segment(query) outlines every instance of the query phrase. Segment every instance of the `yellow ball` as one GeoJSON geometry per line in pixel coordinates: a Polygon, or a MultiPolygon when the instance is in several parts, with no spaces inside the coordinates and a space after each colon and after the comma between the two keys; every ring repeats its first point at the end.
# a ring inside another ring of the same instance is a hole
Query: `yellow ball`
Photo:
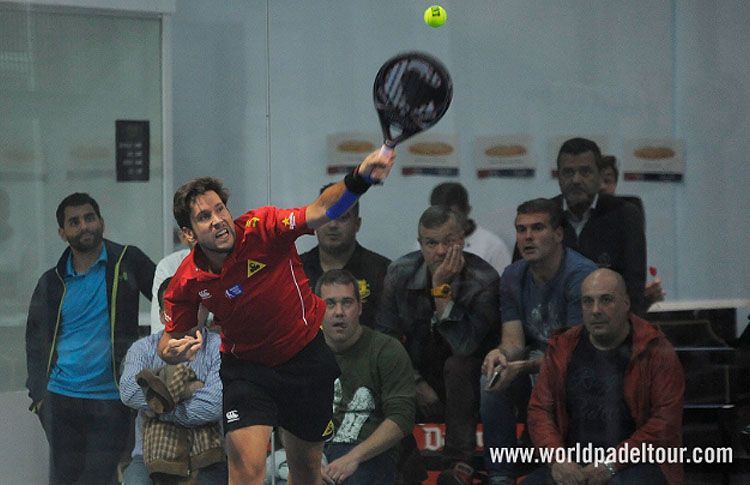
{"type": "Polygon", "coordinates": [[[447,18],[447,12],[442,6],[434,5],[427,8],[424,13],[424,20],[426,24],[432,27],[436,28],[442,26],[446,22],[447,18]]]}

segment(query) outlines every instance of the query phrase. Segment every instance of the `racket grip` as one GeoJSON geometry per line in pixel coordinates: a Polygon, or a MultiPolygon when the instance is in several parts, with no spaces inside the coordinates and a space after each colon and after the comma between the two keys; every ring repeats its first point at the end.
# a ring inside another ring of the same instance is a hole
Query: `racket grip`
{"type": "Polygon", "coordinates": [[[393,147],[391,147],[384,143],[381,147],[380,152],[380,156],[387,156],[391,155],[394,150],[393,147]]]}

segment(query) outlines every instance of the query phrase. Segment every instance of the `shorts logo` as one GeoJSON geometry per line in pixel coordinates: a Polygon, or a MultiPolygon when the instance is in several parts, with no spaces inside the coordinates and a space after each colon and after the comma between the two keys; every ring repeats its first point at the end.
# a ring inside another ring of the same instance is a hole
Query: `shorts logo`
{"type": "Polygon", "coordinates": [[[266,264],[261,262],[249,259],[247,262],[247,277],[249,278],[266,267],[266,264]]]}
{"type": "Polygon", "coordinates": [[[225,294],[228,299],[233,299],[242,294],[244,292],[243,291],[239,283],[238,283],[229,288],[225,291],[225,294]]]}
{"type": "Polygon", "coordinates": [[[212,295],[210,293],[207,289],[203,289],[198,292],[199,296],[203,299],[210,299],[212,295]]]}
{"type": "Polygon", "coordinates": [[[245,226],[246,228],[249,227],[255,228],[260,220],[258,217],[252,217],[252,218],[247,221],[246,220],[245,226]]]}
{"type": "Polygon", "coordinates": [[[288,226],[290,230],[294,230],[296,227],[296,222],[295,215],[294,213],[290,213],[288,217],[283,219],[282,222],[285,226],[288,226]]]}
{"type": "Polygon", "coordinates": [[[240,419],[239,414],[237,410],[231,410],[225,413],[227,423],[230,423],[238,421],[240,419]]]}
{"type": "Polygon", "coordinates": [[[323,438],[326,439],[332,437],[334,432],[334,424],[332,420],[329,420],[329,421],[322,435],[323,438]]]}

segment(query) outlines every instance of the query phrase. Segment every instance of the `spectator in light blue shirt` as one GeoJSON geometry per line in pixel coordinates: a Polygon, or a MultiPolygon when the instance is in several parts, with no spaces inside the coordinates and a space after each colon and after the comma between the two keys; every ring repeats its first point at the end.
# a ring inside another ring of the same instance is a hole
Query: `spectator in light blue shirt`
{"type": "MultiPolygon", "coordinates": [[[[222,384],[219,376],[220,362],[220,337],[216,333],[203,329],[204,344],[193,360],[184,364],[193,371],[195,378],[194,391],[190,397],[174,404],[174,409],[156,414],[139,382],[139,376],[143,377],[142,370],[150,371],[154,374],[166,365],[157,352],[157,345],[162,334],[162,330],[139,340],[129,349],[124,362],[123,373],[120,383],[120,396],[123,403],[132,408],[137,410],[135,447],[132,452],[132,460],[125,470],[124,477],[124,485],[151,485],[153,473],[158,473],[159,467],[149,467],[148,459],[144,460],[144,424],[149,419],[157,419],[162,422],[173,423],[177,429],[194,429],[212,424],[218,432],[213,436],[221,436],[220,429],[222,406],[222,384]]],[[[203,485],[227,484],[227,471],[226,462],[222,450],[220,462],[215,452],[208,466],[202,466],[205,460],[198,463],[197,470],[195,459],[187,462],[190,475],[197,473],[197,483],[203,485]]],[[[157,292],[160,315],[163,321],[163,295],[172,277],[164,280],[157,292]]],[[[156,448],[162,445],[152,443],[156,448]]]]}
{"type": "Polygon", "coordinates": [[[97,202],[87,193],[74,193],[61,200],[56,212],[59,236],[68,245],[56,265],[40,277],[30,302],[26,328],[27,386],[31,400],[30,410],[38,414],[50,445],[50,483],[110,483],[114,479],[117,465],[128,444],[132,422],[129,409],[120,402],[117,385],[120,364],[128,348],[138,338],[139,295],[150,297],[155,264],[137,247],[118,244],[103,237],[105,225],[97,202]]]}

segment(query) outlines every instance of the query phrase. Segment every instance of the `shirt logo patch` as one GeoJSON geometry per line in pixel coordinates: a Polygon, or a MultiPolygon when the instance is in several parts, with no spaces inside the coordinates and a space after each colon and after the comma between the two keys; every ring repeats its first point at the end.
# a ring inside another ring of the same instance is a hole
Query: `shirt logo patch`
{"type": "Polygon", "coordinates": [[[247,277],[249,278],[266,267],[266,264],[261,262],[249,259],[247,262],[247,277]]]}
{"type": "Polygon", "coordinates": [[[358,279],[358,289],[361,301],[362,300],[364,300],[371,295],[371,288],[368,282],[364,279],[360,279],[359,281],[358,279]]]}
{"type": "Polygon", "coordinates": [[[296,220],[295,215],[294,213],[290,213],[290,215],[282,220],[282,222],[286,227],[287,225],[290,230],[294,230],[296,227],[296,220]]]}
{"type": "Polygon", "coordinates": [[[226,290],[225,294],[228,299],[233,299],[242,294],[243,292],[242,288],[241,288],[240,284],[236,284],[226,290]]]}
{"type": "Polygon", "coordinates": [[[245,226],[246,228],[249,227],[255,228],[260,220],[258,217],[252,217],[252,218],[247,221],[246,220],[245,226]]]}
{"type": "Polygon", "coordinates": [[[203,299],[208,299],[212,297],[212,296],[208,290],[207,289],[203,289],[198,292],[199,296],[203,299]]]}
{"type": "Polygon", "coordinates": [[[240,419],[239,414],[237,410],[231,410],[225,413],[227,423],[230,423],[238,421],[240,419]]]}

